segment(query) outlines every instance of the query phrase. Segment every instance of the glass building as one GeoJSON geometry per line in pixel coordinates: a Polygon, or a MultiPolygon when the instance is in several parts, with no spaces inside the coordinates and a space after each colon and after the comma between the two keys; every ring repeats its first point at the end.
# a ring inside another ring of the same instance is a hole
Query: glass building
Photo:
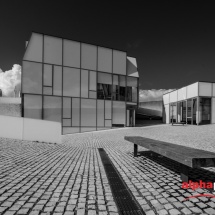
{"type": "Polygon", "coordinates": [[[132,57],[128,57],[126,52],[103,47],[37,33],[32,33],[31,37],[27,45],[23,60],[22,85],[22,117],[62,122],[62,134],[101,130],[109,129],[117,127],[134,126],[135,122],[135,110],[138,104],[139,80],[136,59],[132,57]]]}
{"type": "Polygon", "coordinates": [[[164,109],[164,122],[168,123],[177,122],[184,122],[188,124],[196,125],[207,124],[215,123],[215,83],[203,82],[201,81],[171,92],[163,95],[164,109]]]}

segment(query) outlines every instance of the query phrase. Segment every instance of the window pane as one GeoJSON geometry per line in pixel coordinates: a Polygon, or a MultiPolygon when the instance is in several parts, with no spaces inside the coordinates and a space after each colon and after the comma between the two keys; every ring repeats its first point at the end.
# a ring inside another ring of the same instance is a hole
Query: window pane
{"type": "Polygon", "coordinates": [[[47,63],[53,64],[62,65],[62,39],[53,37],[51,36],[44,36],[44,62],[47,63]]]}
{"type": "Polygon", "coordinates": [[[54,95],[58,95],[61,96],[62,94],[62,67],[60,66],[54,66],[54,74],[53,93],[54,95]]]}
{"type": "Polygon", "coordinates": [[[64,71],[63,80],[63,95],[65,96],[76,97],[80,97],[80,69],[79,69],[64,67],[63,73],[64,71]]]}
{"type": "Polygon", "coordinates": [[[97,126],[104,126],[104,100],[97,100],[97,126]]]}
{"type": "Polygon", "coordinates": [[[107,48],[99,47],[98,48],[98,70],[101,71],[112,73],[112,50],[107,48]]]}
{"type": "Polygon", "coordinates": [[[105,119],[111,119],[111,101],[105,101],[105,119]]]}
{"type": "Polygon", "coordinates": [[[50,65],[44,64],[44,80],[43,85],[48,86],[52,86],[52,65],[50,65]]]}
{"type": "Polygon", "coordinates": [[[125,102],[123,102],[113,101],[113,113],[112,124],[117,124],[117,125],[121,124],[125,125],[125,118],[126,110],[126,106],[125,102]]]}
{"type": "Polygon", "coordinates": [[[81,62],[82,68],[92,70],[97,70],[97,47],[93,45],[87,44],[82,43],[81,46],[81,57],[82,55],[81,62]]]}
{"type": "Polygon", "coordinates": [[[81,99],[81,126],[96,126],[96,100],[88,99],[81,99]]]}
{"type": "Polygon", "coordinates": [[[103,73],[98,72],[98,83],[107,84],[112,85],[112,75],[111,74],[103,73]]]}
{"type": "Polygon", "coordinates": [[[38,95],[26,95],[25,93],[24,98],[24,117],[29,118],[38,119],[42,119],[42,96],[38,95]]]}
{"type": "Polygon", "coordinates": [[[71,118],[71,98],[67,98],[63,97],[63,118],[71,118]]]}
{"type": "Polygon", "coordinates": [[[42,62],[42,57],[43,41],[43,35],[35,33],[33,33],[28,44],[27,49],[24,56],[24,60],[34,61],[38,62],[42,62]]]}
{"type": "Polygon", "coordinates": [[[63,119],[63,126],[71,126],[71,119],[63,119]]]}
{"type": "Polygon", "coordinates": [[[65,66],[73,67],[77,67],[80,68],[80,43],[78,42],[66,40],[64,40],[64,50],[63,48],[64,53],[63,54],[64,62],[63,62],[65,66]]]}
{"type": "Polygon", "coordinates": [[[75,133],[79,133],[79,127],[63,127],[63,134],[70,134],[75,133]]]}
{"type": "Polygon", "coordinates": [[[132,102],[137,102],[137,88],[136,87],[132,87],[132,102]]]}
{"type": "Polygon", "coordinates": [[[113,50],[113,73],[118,74],[126,75],[126,53],[121,51],[115,50],[113,50]]]}
{"type": "Polygon", "coordinates": [[[89,91],[89,98],[95,98],[96,100],[96,97],[97,93],[93,91],[89,91]]]}
{"type": "Polygon", "coordinates": [[[113,85],[119,85],[118,79],[118,75],[113,75],[113,85]]]}
{"type": "Polygon", "coordinates": [[[48,95],[52,95],[52,87],[43,87],[43,94],[48,95]]]}
{"type": "Polygon", "coordinates": [[[90,71],[90,83],[89,90],[97,91],[96,90],[96,84],[97,86],[96,77],[96,72],[92,71],[90,71]]]}
{"type": "Polygon", "coordinates": [[[127,86],[133,87],[137,87],[137,78],[127,77],[127,86]]]}
{"type": "Polygon", "coordinates": [[[37,63],[25,61],[23,61],[23,74],[22,89],[22,93],[43,94],[42,93],[42,65],[41,63],[37,63]]]}
{"type": "Polygon", "coordinates": [[[96,127],[81,127],[81,132],[85,132],[96,131],[96,127]]]}
{"type": "Polygon", "coordinates": [[[105,120],[105,127],[111,127],[111,120],[105,120]]]}
{"type": "Polygon", "coordinates": [[[97,92],[97,97],[98,99],[102,99],[111,100],[112,84],[112,76],[111,74],[103,73],[98,73],[98,77],[97,92]]]}
{"type": "Polygon", "coordinates": [[[88,71],[86,70],[81,70],[81,97],[88,98],[88,71]]]}
{"type": "Polygon", "coordinates": [[[125,101],[125,88],[126,90],[125,85],[126,87],[125,82],[125,76],[119,76],[119,86],[120,84],[119,91],[119,100],[121,101],[125,101]]]}
{"type": "Polygon", "coordinates": [[[52,121],[61,122],[61,97],[48,96],[44,96],[44,120],[48,120],[52,121]]]}
{"type": "Polygon", "coordinates": [[[72,98],[72,126],[80,126],[80,99],[78,98],[72,98]]]}

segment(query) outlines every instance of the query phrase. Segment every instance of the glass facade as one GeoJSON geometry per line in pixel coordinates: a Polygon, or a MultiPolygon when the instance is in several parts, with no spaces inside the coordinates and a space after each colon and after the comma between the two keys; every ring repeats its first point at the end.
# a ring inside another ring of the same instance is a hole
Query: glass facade
{"type": "Polygon", "coordinates": [[[23,60],[22,86],[23,108],[23,117],[48,120],[62,123],[62,134],[76,133],[89,131],[109,129],[117,125],[126,126],[126,113],[127,101],[135,110],[138,100],[138,76],[132,77],[133,73],[127,71],[126,60],[127,56],[126,52],[96,46],[60,38],[33,33],[27,47],[23,60]],[[131,77],[127,75],[131,73],[131,77]]]}
{"type": "Polygon", "coordinates": [[[211,122],[212,115],[211,111],[212,107],[211,102],[212,104],[211,98],[205,97],[195,97],[183,101],[172,103],[170,103],[169,107],[170,114],[169,112],[170,118],[169,123],[180,122],[184,122],[187,124],[197,125],[206,124],[210,124],[211,122]]]}

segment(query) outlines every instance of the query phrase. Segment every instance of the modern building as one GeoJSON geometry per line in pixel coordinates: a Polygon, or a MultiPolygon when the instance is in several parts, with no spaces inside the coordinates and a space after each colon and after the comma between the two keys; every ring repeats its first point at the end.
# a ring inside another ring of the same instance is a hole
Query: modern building
{"type": "Polygon", "coordinates": [[[22,85],[22,117],[62,122],[62,134],[101,130],[109,129],[117,127],[132,126],[135,124],[135,110],[138,104],[138,90],[139,77],[137,67],[136,59],[132,57],[128,57],[126,52],[109,48],[99,46],[57,37],[50,36],[38,33],[32,33],[31,37],[27,45],[23,60],[22,85]]]}
{"type": "Polygon", "coordinates": [[[164,111],[164,122],[168,123],[175,122],[185,122],[188,124],[198,125],[215,123],[215,83],[210,82],[206,82],[200,81],[179,89],[163,95],[164,111]]]}

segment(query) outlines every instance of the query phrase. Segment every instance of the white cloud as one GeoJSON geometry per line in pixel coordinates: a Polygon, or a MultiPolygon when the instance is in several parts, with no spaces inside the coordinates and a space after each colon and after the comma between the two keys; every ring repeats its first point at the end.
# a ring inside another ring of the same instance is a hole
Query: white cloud
{"type": "Polygon", "coordinates": [[[21,85],[21,66],[17,64],[14,64],[11,70],[10,70],[3,72],[0,68],[0,88],[2,91],[3,96],[8,97],[14,97],[14,91],[16,86],[16,90],[20,91],[21,85]]]}

